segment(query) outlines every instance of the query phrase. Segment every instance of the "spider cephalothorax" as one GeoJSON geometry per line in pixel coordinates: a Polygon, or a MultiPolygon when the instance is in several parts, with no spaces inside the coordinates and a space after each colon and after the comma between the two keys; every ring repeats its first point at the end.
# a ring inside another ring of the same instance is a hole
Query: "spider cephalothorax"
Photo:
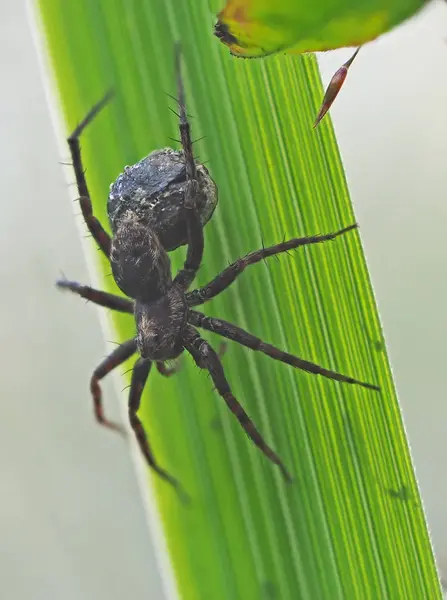
{"type": "Polygon", "coordinates": [[[218,295],[233,283],[246,267],[267,258],[292,249],[331,240],[357,227],[353,224],[334,233],[290,240],[251,253],[231,264],[204,287],[188,292],[202,262],[203,252],[203,220],[197,209],[196,200],[202,189],[197,166],[193,158],[189,124],[186,115],[184,92],[180,75],[180,56],[177,50],[176,58],[180,132],[183,151],[185,179],[182,194],[181,212],[188,243],[186,259],[183,268],[172,278],[167,246],[178,245],[182,240],[179,216],[173,221],[163,222],[161,210],[155,220],[156,228],[150,227],[151,217],[134,210],[135,206],[127,204],[122,211],[116,205],[112,239],[93,215],[78,144],[80,133],[104,104],[104,100],[95,106],[68,140],[71,149],[83,215],[89,230],[111,263],[113,275],[119,287],[130,299],[117,296],[65,279],[57,283],[60,288],[68,289],[97,304],[119,311],[135,315],[136,337],[121,344],[94,371],[90,386],[93,397],[96,418],[102,424],[113,429],[121,430],[119,426],[107,420],[103,413],[100,380],[136,352],[140,355],[133,368],[129,397],[129,419],[148,464],[163,478],[179,489],[179,483],[156,463],[137,413],[143,389],[153,363],[162,375],[170,375],[173,371],[164,366],[164,361],[176,358],[185,350],[191,355],[198,366],[209,371],[216,389],[250,438],[267,457],[280,468],[286,480],[291,479],[279,457],[266,443],[247,414],[233,395],[218,354],[199,334],[197,327],[207,330],[297,368],[335,380],[378,390],[377,386],[363,382],[327,369],[276,348],[227,321],[209,317],[192,309],[218,295]],[[163,234],[172,242],[165,246],[162,242],[163,234]]]}

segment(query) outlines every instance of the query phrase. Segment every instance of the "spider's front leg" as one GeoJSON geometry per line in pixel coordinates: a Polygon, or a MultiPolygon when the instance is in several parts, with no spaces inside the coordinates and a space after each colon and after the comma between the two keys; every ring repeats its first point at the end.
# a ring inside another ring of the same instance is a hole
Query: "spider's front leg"
{"type": "Polygon", "coordinates": [[[210,345],[209,343],[204,340],[194,328],[188,326],[185,332],[183,341],[185,349],[190,353],[199,367],[208,370],[215,386],[218,392],[224,400],[231,411],[236,417],[247,435],[269,460],[278,466],[285,480],[290,483],[292,479],[278,455],[270,448],[258,431],[255,425],[238,401],[233,395],[225,376],[224,370],[218,355],[210,345]]]}
{"type": "Polygon", "coordinates": [[[71,154],[73,166],[75,172],[76,180],[79,196],[79,200],[83,217],[90,233],[106,256],[110,257],[111,239],[98,220],[94,215],[85,175],[81,154],[79,138],[84,130],[88,125],[108,102],[112,96],[112,92],[108,92],[97,104],[95,104],[86,116],[67,139],[71,154]]]}
{"type": "Polygon", "coordinates": [[[187,182],[184,203],[185,217],[187,229],[188,245],[187,256],[183,268],[179,271],[173,282],[185,290],[189,287],[194,279],[202,261],[204,243],[203,230],[199,214],[196,207],[196,198],[199,191],[196,168],[193,153],[189,122],[187,118],[186,109],[184,88],[181,75],[181,66],[180,47],[176,46],[176,62],[179,114],[179,128],[185,161],[187,182]]]}
{"type": "Polygon", "coordinates": [[[110,429],[117,431],[122,434],[126,434],[123,427],[108,420],[104,415],[102,401],[102,394],[99,382],[114,369],[123,363],[133,355],[137,351],[136,339],[131,339],[117,347],[95,370],[91,378],[90,385],[90,389],[92,394],[94,405],[94,410],[97,421],[102,425],[110,429]]]}

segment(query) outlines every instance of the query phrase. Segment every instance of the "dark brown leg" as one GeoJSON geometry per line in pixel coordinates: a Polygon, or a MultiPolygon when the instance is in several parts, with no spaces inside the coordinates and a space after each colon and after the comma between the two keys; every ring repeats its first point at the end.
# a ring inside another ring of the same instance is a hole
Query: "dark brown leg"
{"type": "Polygon", "coordinates": [[[242,329],[226,321],[220,319],[207,317],[199,312],[191,310],[188,315],[188,321],[194,325],[198,326],[234,341],[253,350],[261,351],[272,358],[313,374],[320,375],[330,379],[352,384],[356,384],[366,388],[377,391],[381,390],[378,386],[360,381],[333,371],[324,368],[314,363],[305,360],[283,351],[272,345],[266,343],[242,329]]]}
{"type": "Polygon", "coordinates": [[[200,368],[207,369],[211,376],[218,393],[222,396],[228,407],[238,420],[240,424],[248,436],[267,458],[279,467],[284,478],[288,482],[293,481],[281,460],[278,456],[266,443],[252,421],[232,393],[226,378],[222,365],[218,356],[214,350],[192,327],[188,327],[184,339],[184,347],[193,357],[196,363],[200,368]]]}
{"type": "Polygon", "coordinates": [[[111,239],[102,226],[97,218],[93,214],[92,206],[82,162],[79,138],[83,131],[87,126],[108,102],[113,94],[109,92],[95,105],[92,108],[83,120],[68,138],[67,140],[71,153],[79,195],[79,200],[83,216],[86,224],[91,234],[101,249],[108,258],[110,254],[111,239]]]}
{"type": "Polygon", "coordinates": [[[196,306],[204,303],[222,292],[233,283],[238,276],[244,271],[246,267],[272,256],[307,245],[315,244],[331,240],[356,228],[358,228],[356,223],[336,232],[327,234],[301,238],[296,238],[265,248],[252,252],[236,261],[230,265],[217,276],[212,281],[202,288],[194,290],[187,294],[187,301],[189,306],[196,306]]]}
{"type": "Polygon", "coordinates": [[[196,198],[198,191],[198,185],[190,132],[190,126],[187,119],[184,89],[181,74],[181,58],[180,47],[176,46],[176,62],[178,97],[179,113],[179,126],[182,146],[185,159],[187,183],[184,202],[185,218],[187,227],[188,245],[187,256],[183,267],[177,274],[175,278],[174,283],[186,290],[193,281],[200,266],[202,260],[204,244],[203,231],[199,215],[196,209],[196,198]]]}
{"type": "Polygon", "coordinates": [[[134,302],[128,299],[83,285],[77,282],[63,279],[56,282],[56,286],[60,289],[69,290],[90,301],[96,304],[116,311],[133,314],[134,310],[134,302]]]}
{"type": "Polygon", "coordinates": [[[129,417],[132,428],[133,429],[142,452],[148,464],[160,477],[172,485],[178,493],[182,501],[187,502],[189,499],[178,480],[177,480],[157,464],[151,449],[143,426],[137,414],[140,405],[142,393],[152,365],[152,362],[146,359],[139,358],[135,364],[132,374],[131,385],[129,396],[129,417]]]}
{"type": "Polygon", "coordinates": [[[136,351],[136,341],[133,339],[125,342],[116,348],[95,370],[91,378],[90,387],[94,403],[94,410],[97,421],[104,426],[119,432],[125,435],[125,430],[122,426],[109,421],[104,416],[102,402],[102,395],[99,383],[105,376],[132,356],[136,351]]]}

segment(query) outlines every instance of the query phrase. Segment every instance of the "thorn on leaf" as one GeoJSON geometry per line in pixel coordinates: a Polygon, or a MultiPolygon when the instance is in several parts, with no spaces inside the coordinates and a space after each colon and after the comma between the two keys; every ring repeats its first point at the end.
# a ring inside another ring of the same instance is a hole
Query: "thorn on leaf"
{"type": "Polygon", "coordinates": [[[349,69],[360,50],[361,46],[359,46],[349,60],[344,63],[336,72],[332,78],[326,90],[323,101],[314,124],[313,127],[317,127],[332,105],[340,90],[346,78],[349,69]]]}

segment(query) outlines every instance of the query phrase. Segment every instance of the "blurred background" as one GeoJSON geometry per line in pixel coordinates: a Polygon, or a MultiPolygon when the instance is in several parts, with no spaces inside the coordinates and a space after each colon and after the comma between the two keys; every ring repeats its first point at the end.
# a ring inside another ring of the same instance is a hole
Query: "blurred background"
{"type": "MultiPolygon", "coordinates": [[[[1,251],[0,276],[3,288],[0,298],[0,378],[3,398],[0,407],[1,472],[0,535],[0,588],[7,599],[77,599],[166,598],[158,568],[160,538],[148,535],[148,526],[154,519],[140,495],[138,476],[128,445],[118,437],[99,430],[93,420],[88,389],[89,374],[107,352],[97,309],[59,294],[53,286],[61,271],[81,281],[90,280],[62,166],[52,122],[26,6],[15,0],[0,0],[0,56],[2,77],[0,162],[2,187],[1,251]]],[[[440,570],[447,576],[447,490],[444,476],[447,405],[444,396],[444,347],[447,331],[446,183],[447,119],[443,114],[447,101],[447,4],[439,2],[430,6],[422,15],[363,49],[355,61],[332,112],[386,336],[388,348],[440,570]]],[[[324,84],[352,52],[345,49],[320,57],[324,84]]],[[[120,419],[119,391],[110,379],[103,386],[108,413],[120,419]]]]}

